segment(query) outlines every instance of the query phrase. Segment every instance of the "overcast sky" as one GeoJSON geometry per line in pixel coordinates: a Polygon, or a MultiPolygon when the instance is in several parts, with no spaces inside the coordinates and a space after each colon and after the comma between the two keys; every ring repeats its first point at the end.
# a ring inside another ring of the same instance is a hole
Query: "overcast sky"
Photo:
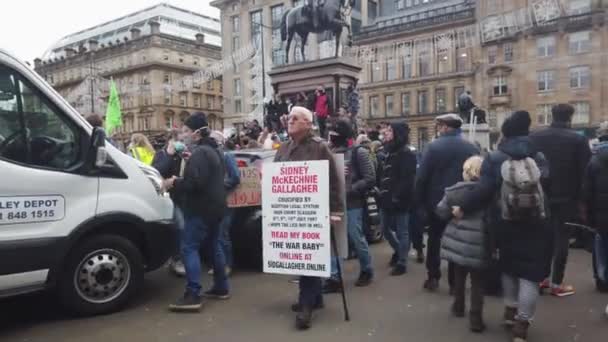
{"type": "Polygon", "coordinates": [[[209,6],[210,0],[75,0],[54,0],[50,1],[32,0],[15,0],[6,2],[3,6],[3,15],[0,21],[0,48],[7,50],[23,60],[30,61],[43,55],[48,48],[61,38],[67,35],[157,4],[162,2],[213,17],[219,18],[219,9],[209,6]]]}

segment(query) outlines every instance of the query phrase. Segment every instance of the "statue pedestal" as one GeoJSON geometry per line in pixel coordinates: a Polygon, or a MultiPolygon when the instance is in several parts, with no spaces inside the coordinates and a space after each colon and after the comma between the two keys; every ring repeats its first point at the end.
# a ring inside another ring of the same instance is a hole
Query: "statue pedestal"
{"type": "Polygon", "coordinates": [[[490,149],[490,128],[488,124],[478,124],[473,128],[471,124],[463,124],[462,129],[463,137],[473,143],[477,142],[480,144],[482,149],[490,149]],[[473,130],[473,132],[470,131],[473,130]]]}
{"type": "Polygon", "coordinates": [[[303,92],[307,95],[313,92],[319,86],[323,86],[332,100],[333,108],[333,113],[337,113],[341,103],[345,101],[346,88],[352,83],[356,85],[361,69],[353,58],[339,57],[279,66],[274,66],[268,74],[271,79],[275,94],[279,94],[293,99],[297,93],[303,92]]]}

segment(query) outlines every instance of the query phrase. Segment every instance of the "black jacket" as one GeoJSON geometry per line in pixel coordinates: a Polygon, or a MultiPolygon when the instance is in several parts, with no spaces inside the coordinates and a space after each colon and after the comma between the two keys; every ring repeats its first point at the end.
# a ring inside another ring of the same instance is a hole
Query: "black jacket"
{"type": "Polygon", "coordinates": [[[201,217],[209,224],[213,224],[218,222],[223,218],[226,205],[226,191],[224,185],[225,168],[223,161],[223,157],[214,140],[210,138],[204,138],[192,150],[192,154],[186,164],[184,172],[183,178],[178,178],[175,182],[173,192],[178,199],[180,206],[183,209],[185,216],[196,216],[201,217]]]}
{"type": "Polygon", "coordinates": [[[530,135],[530,139],[539,151],[543,153],[548,161],[551,171],[550,179],[551,189],[548,193],[551,204],[567,204],[567,207],[575,209],[580,198],[580,193],[584,172],[591,156],[591,152],[586,138],[578,134],[564,124],[558,123],[553,123],[551,127],[535,132],[530,135]]]}
{"type": "Polygon", "coordinates": [[[550,272],[550,266],[553,236],[550,228],[546,221],[538,219],[523,221],[506,221],[502,219],[498,203],[499,194],[502,183],[501,168],[502,164],[510,157],[517,160],[529,157],[533,158],[541,171],[541,181],[544,188],[549,176],[548,164],[542,153],[538,152],[527,136],[503,139],[497,150],[493,152],[483,161],[479,186],[467,193],[461,206],[465,214],[470,213],[482,204],[487,208],[486,219],[486,224],[493,241],[492,245],[498,248],[501,271],[510,275],[536,282],[542,281],[550,272]]]}
{"type": "Polygon", "coordinates": [[[590,225],[601,232],[608,232],[608,142],[604,142],[594,147],[594,154],[586,170],[583,182],[582,198],[586,210],[590,225]]]}
{"type": "Polygon", "coordinates": [[[157,152],[154,157],[152,164],[153,167],[160,173],[162,177],[166,179],[170,178],[174,176],[179,176],[181,165],[182,159],[178,153],[176,153],[172,156],[167,153],[166,148],[157,152]]]}
{"type": "Polygon", "coordinates": [[[433,212],[438,204],[444,196],[445,189],[463,180],[462,175],[463,165],[466,160],[472,156],[479,154],[478,148],[474,145],[461,137],[461,131],[457,130],[450,133],[442,135],[429,144],[424,154],[417,173],[416,190],[416,196],[418,204],[423,206],[429,212],[433,212]]]}
{"type": "Polygon", "coordinates": [[[380,208],[384,210],[393,211],[404,213],[412,206],[416,173],[416,156],[407,145],[405,138],[407,135],[405,124],[395,123],[392,126],[395,137],[393,141],[385,146],[387,154],[385,159],[379,169],[379,200],[380,208]]]}

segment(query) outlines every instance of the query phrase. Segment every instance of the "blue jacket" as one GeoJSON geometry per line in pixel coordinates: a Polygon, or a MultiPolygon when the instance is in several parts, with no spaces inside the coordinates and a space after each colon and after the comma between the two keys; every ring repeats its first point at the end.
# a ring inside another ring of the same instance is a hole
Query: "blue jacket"
{"type": "Polygon", "coordinates": [[[224,162],[226,173],[225,172],[224,185],[227,193],[233,192],[240,183],[240,172],[237,165],[236,159],[232,152],[224,151],[224,162]]]}
{"type": "Polygon", "coordinates": [[[443,197],[446,188],[450,187],[463,180],[462,175],[462,168],[465,161],[472,156],[476,155],[480,152],[476,146],[463,138],[459,129],[451,132],[444,134],[428,145],[427,150],[425,151],[417,173],[416,188],[416,196],[418,204],[423,206],[430,212],[434,212],[437,205],[443,197]]]}

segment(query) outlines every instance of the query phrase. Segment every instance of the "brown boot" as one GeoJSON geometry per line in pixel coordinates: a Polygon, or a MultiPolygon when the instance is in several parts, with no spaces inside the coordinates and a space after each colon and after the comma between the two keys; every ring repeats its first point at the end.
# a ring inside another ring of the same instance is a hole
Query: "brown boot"
{"type": "Polygon", "coordinates": [[[526,342],[527,340],[527,334],[530,323],[527,321],[516,320],[515,323],[513,327],[513,342],[526,342]]]}
{"type": "Polygon", "coordinates": [[[482,313],[480,312],[470,312],[469,316],[470,324],[470,330],[475,333],[481,333],[486,330],[486,326],[483,320],[482,313]]]}
{"type": "Polygon", "coordinates": [[[507,306],[506,308],[505,306],[504,319],[504,323],[505,327],[510,328],[512,328],[515,323],[515,317],[517,313],[517,308],[507,306]]]}

